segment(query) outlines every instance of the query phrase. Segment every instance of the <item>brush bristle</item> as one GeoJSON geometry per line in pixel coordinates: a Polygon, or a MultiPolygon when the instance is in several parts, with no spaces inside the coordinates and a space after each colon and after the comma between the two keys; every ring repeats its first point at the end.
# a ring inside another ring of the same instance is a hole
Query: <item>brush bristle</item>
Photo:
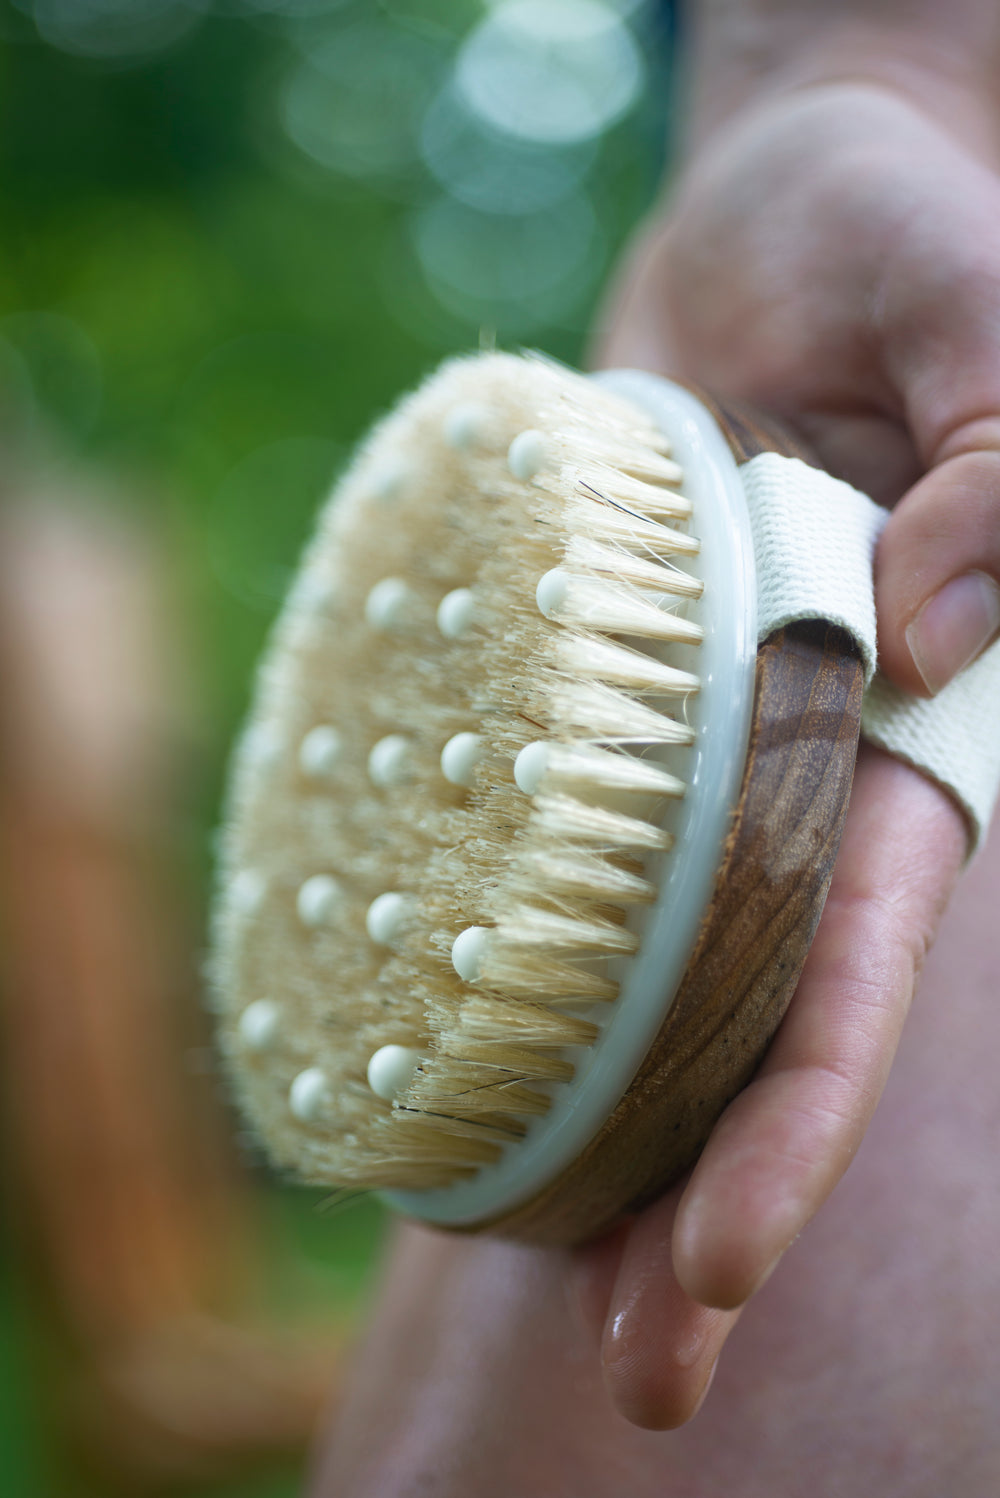
{"type": "Polygon", "coordinates": [[[663,808],[683,792],[687,697],[697,690],[698,580],[684,567],[699,547],[685,529],[691,506],[663,440],[642,415],[592,382],[539,359],[497,355],[453,361],[377,427],[327,507],[262,669],[251,725],[235,760],[215,927],[214,988],[237,1091],[277,1161],[309,1180],[365,1186],[431,1187],[453,1182],[490,1162],[547,1110],[553,1089],[573,1085],[572,1050],[593,1043],[637,940],[637,915],[656,897],[658,862],[672,843],[663,808]],[[385,1047],[378,1075],[402,1078],[393,1102],[375,1092],[368,1064],[385,1047]],[[484,928],[466,941],[462,978],[451,950],[468,928],[484,928]]]}

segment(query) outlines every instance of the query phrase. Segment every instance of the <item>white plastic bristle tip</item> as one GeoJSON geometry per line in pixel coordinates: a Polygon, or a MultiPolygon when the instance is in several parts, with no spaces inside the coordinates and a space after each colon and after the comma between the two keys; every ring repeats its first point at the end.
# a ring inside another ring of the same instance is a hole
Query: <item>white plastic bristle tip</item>
{"type": "Polygon", "coordinates": [[[555,568],[544,574],[539,581],[536,590],[536,601],[540,612],[547,618],[552,618],[565,604],[568,591],[569,576],[563,569],[555,568]]]}
{"type": "Polygon", "coordinates": [[[526,795],[533,796],[538,792],[548,767],[550,756],[549,746],[540,740],[525,746],[516,757],[514,764],[514,777],[517,785],[526,795]]]}
{"type": "Polygon", "coordinates": [[[457,786],[468,788],[473,782],[475,770],[483,752],[483,742],[480,735],[472,732],[463,732],[454,736],[445,744],[440,757],[441,772],[449,782],[457,786]]]}
{"type": "Polygon", "coordinates": [[[253,869],[245,869],[237,873],[230,884],[229,893],[232,907],[243,916],[251,916],[257,913],[263,902],[267,888],[266,878],[260,871],[253,869]]]}
{"type": "Polygon", "coordinates": [[[366,914],[366,929],[371,940],[378,945],[390,946],[398,936],[411,912],[413,904],[412,897],[399,892],[389,891],[378,896],[370,905],[366,914]]]}
{"type": "Polygon", "coordinates": [[[471,402],[457,404],[445,416],[442,428],[443,437],[447,445],[458,451],[467,450],[481,443],[485,435],[489,422],[489,411],[481,405],[471,402]]]}
{"type": "Polygon", "coordinates": [[[437,624],[440,632],[446,639],[460,639],[467,634],[473,621],[475,606],[474,594],[467,588],[458,588],[445,595],[440,602],[437,613],[437,624]]]}
{"type": "Polygon", "coordinates": [[[391,787],[402,783],[409,777],[411,741],[403,735],[391,734],[378,741],[371,750],[368,759],[368,773],[373,784],[380,788],[391,787]]]}
{"type": "Polygon", "coordinates": [[[284,737],[275,724],[260,723],[248,730],[243,740],[243,753],[257,768],[265,768],[279,762],[284,750],[284,737]]]}
{"type": "Polygon", "coordinates": [[[413,1049],[396,1044],[390,1044],[382,1047],[372,1055],[367,1068],[367,1081],[373,1093],[384,1101],[391,1102],[410,1085],[420,1062],[420,1053],[413,1049]]]}
{"type": "Polygon", "coordinates": [[[371,492],[375,498],[384,503],[392,503],[400,498],[410,475],[410,467],[399,459],[384,459],[372,474],[369,481],[371,492]]]}
{"type": "Polygon", "coordinates": [[[342,749],[342,740],[337,730],[327,725],[319,725],[308,732],[302,740],[299,751],[299,762],[301,770],[308,776],[316,778],[323,778],[331,775],[339,760],[342,749]]]}
{"type": "Polygon", "coordinates": [[[368,594],[364,607],[366,620],[371,627],[382,630],[400,627],[412,617],[413,596],[407,584],[401,578],[387,577],[375,584],[368,594]]]}
{"type": "Polygon", "coordinates": [[[473,926],[462,931],[454,941],[451,951],[452,964],[459,977],[468,982],[477,982],[481,974],[481,965],[489,933],[488,928],[473,926]]]}
{"type": "Polygon", "coordinates": [[[528,429],[518,434],[510,444],[507,458],[509,470],[515,478],[525,481],[532,480],[545,464],[548,452],[548,445],[544,434],[534,429],[528,429]]]}
{"type": "Polygon", "coordinates": [[[332,580],[316,574],[303,573],[295,587],[294,601],[297,606],[307,612],[320,613],[335,602],[337,595],[337,584],[332,580]]]}
{"type": "Polygon", "coordinates": [[[280,1008],[274,1001],[267,999],[259,999],[249,1004],[243,1011],[239,1018],[237,1027],[240,1040],[247,1050],[259,1053],[271,1049],[277,1038],[280,1026],[280,1008]]]}
{"type": "Polygon", "coordinates": [[[298,1074],[292,1081],[289,1092],[289,1108],[294,1117],[305,1124],[315,1122],[330,1099],[328,1080],[323,1070],[317,1067],[311,1067],[298,1074]]]}
{"type": "Polygon", "coordinates": [[[342,895],[341,888],[337,880],[329,874],[317,874],[306,880],[299,889],[296,902],[299,918],[307,927],[318,927],[329,924],[340,906],[342,895]]]}

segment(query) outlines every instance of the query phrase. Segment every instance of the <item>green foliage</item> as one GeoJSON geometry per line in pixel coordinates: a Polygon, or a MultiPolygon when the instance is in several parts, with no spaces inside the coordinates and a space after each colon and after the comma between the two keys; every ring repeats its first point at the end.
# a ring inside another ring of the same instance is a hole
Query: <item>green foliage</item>
{"type": "MultiPolygon", "coordinates": [[[[445,354],[486,338],[537,343],[559,358],[579,360],[588,317],[605,268],[655,188],[663,113],[653,91],[599,138],[565,155],[566,194],[531,218],[456,203],[419,153],[420,118],[451,67],[456,46],[485,13],[478,0],[359,0],[267,7],[262,0],[208,0],[168,46],[95,55],[90,31],[78,45],[54,45],[43,0],[0,1],[0,442],[29,464],[56,453],[90,475],[108,475],[113,498],[157,530],[171,560],[184,650],[203,708],[203,771],[191,812],[192,876],[205,882],[226,746],[244,710],[252,664],[319,502],[358,435],[379,412],[445,354]],[[558,245],[573,212],[589,243],[569,286],[558,245]],[[556,274],[518,302],[534,244],[555,257],[556,274]],[[475,279],[497,243],[510,246],[495,303],[475,279]],[[453,235],[440,266],[419,259],[446,232],[453,235]],[[312,154],[293,138],[291,99],[312,154]],[[449,255],[472,288],[448,284],[449,255]]],[[[303,1275],[322,1302],[341,1307],[365,1286],[381,1214],[370,1201],[330,1214],[308,1195],[268,1186],[261,1197],[274,1241],[276,1304],[289,1309],[303,1275]]],[[[5,1493],[18,1492],[14,1448],[0,1447],[5,1493]]]]}

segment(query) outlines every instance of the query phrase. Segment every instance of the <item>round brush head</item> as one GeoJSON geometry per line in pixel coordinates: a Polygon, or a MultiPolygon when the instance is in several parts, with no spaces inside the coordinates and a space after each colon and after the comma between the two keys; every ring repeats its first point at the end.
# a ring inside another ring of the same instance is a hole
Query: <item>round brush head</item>
{"type": "MultiPolygon", "coordinates": [[[[720,899],[739,840],[761,839],[747,821],[746,754],[764,764],[752,546],[731,433],[687,390],[640,375],[588,379],[537,358],[492,354],[451,362],[377,427],[326,507],[266,656],[249,725],[234,758],[214,935],[213,979],[224,1047],[240,1099],[276,1162],[312,1182],[385,1191],[409,1212],[451,1226],[495,1226],[536,1238],[581,1238],[654,1191],[689,1161],[720,1109],[752,1072],[790,994],[829,876],[815,836],[772,790],[757,793],[768,816],[784,805],[783,857],[795,896],[771,876],[778,916],[720,899]]],[[[831,656],[829,640],[789,639],[773,648],[782,685],[801,673],[807,701],[831,656]]],[[[851,762],[838,750],[847,770],[820,839],[835,847],[851,762]]]]}

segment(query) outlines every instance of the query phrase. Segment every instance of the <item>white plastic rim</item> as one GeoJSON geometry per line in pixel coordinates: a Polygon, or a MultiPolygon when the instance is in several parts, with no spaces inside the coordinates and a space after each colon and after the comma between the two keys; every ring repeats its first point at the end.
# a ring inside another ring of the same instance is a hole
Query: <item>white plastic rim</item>
{"type": "Polygon", "coordinates": [[[566,1051],[576,1070],[574,1081],[551,1088],[552,1105],[546,1116],[532,1120],[524,1139],[505,1147],[498,1162],[480,1168],[474,1177],[445,1188],[385,1192],[382,1197],[394,1208],[426,1221],[455,1226],[485,1222],[508,1213],[540,1192],[580,1155],[627,1092],[670,1008],[692,954],[716,880],[731,819],[741,789],[753,704],[757,639],[757,596],[752,535],[738,467],[714,417],[692,393],[662,378],[640,371],[613,371],[592,377],[643,410],[668,437],[684,473],[683,490],[695,506],[690,529],[702,542],[699,556],[684,563],[704,580],[704,596],[698,616],[706,631],[696,659],[702,690],[690,701],[689,720],[697,735],[682,764],[688,793],[668,811],[676,844],[665,857],[657,902],[641,916],[641,948],[621,969],[622,992],[605,1014],[587,1011],[603,1028],[594,1044],[566,1051]]]}

